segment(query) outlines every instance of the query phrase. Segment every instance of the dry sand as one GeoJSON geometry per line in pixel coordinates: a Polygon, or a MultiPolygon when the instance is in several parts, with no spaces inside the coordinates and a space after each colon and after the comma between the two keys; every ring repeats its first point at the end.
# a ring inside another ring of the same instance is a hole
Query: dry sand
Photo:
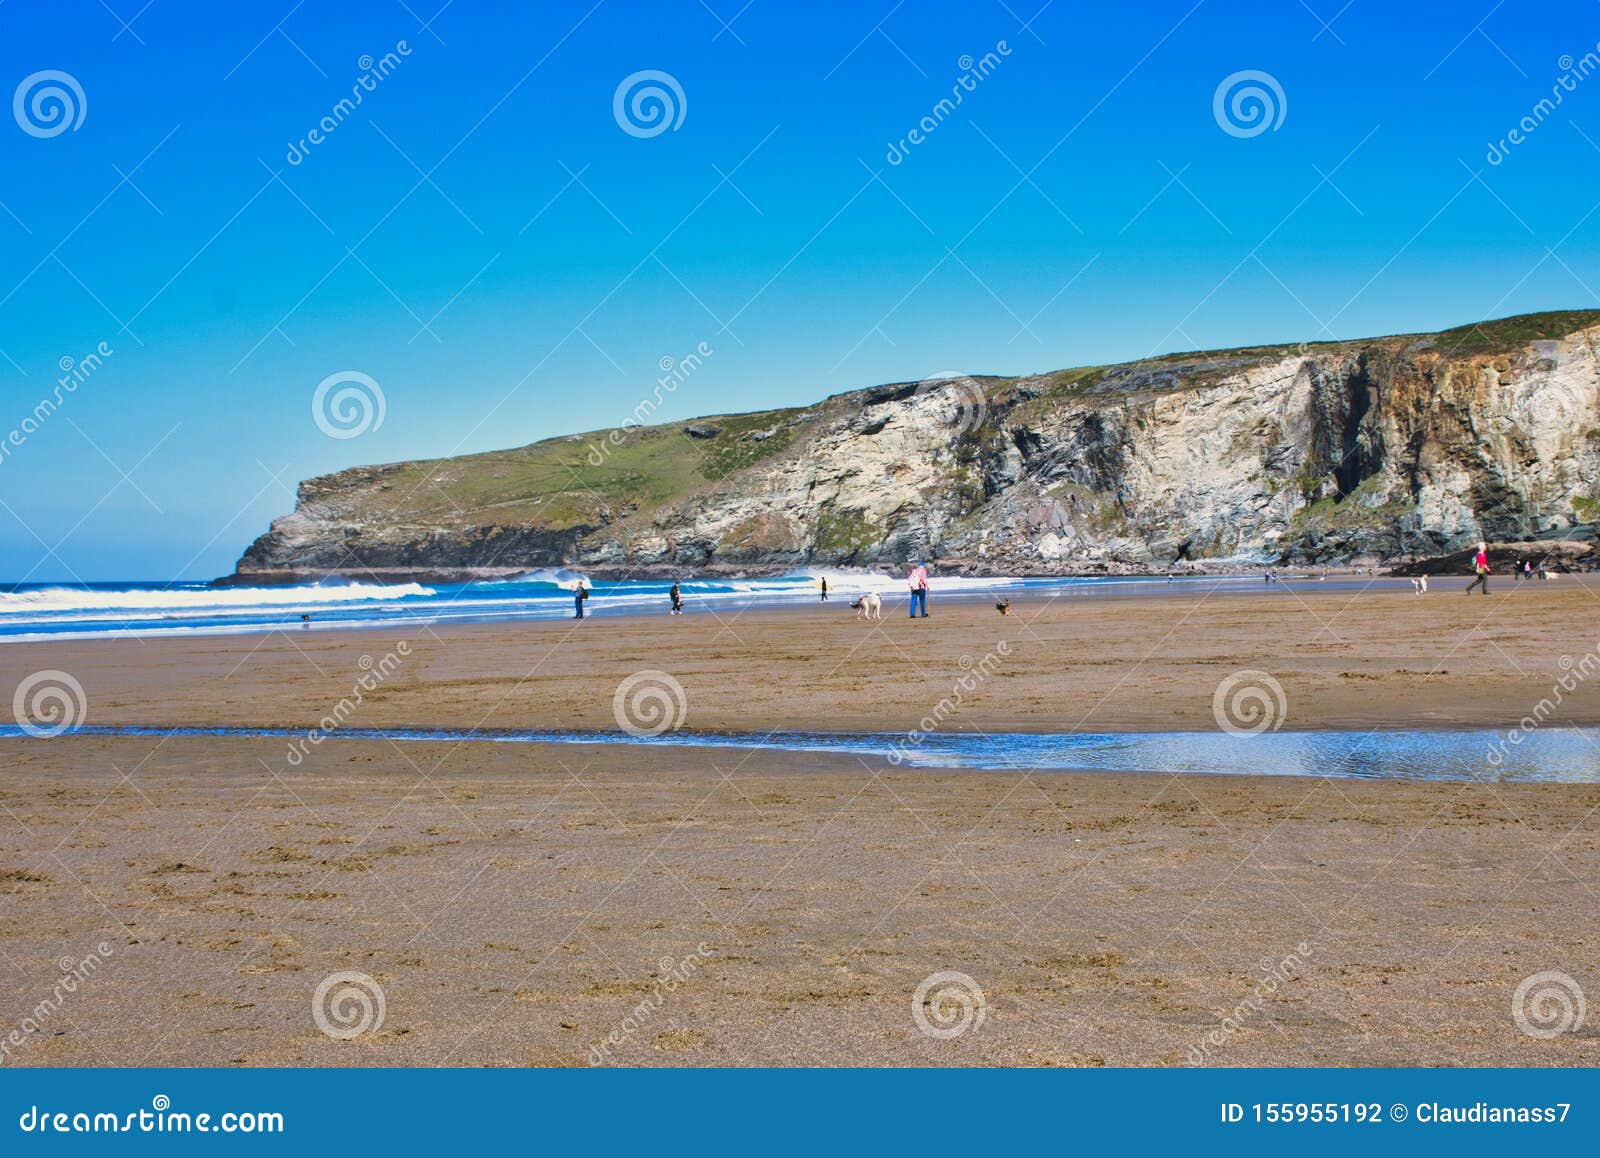
{"type": "MultiPolygon", "coordinates": [[[[1424,599],[1399,590],[1301,592],[1282,587],[1263,594],[1018,601],[1005,619],[985,603],[934,600],[931,619],[913,621],[887,613],[882,623],[863,625],[843,603],[800,610],[642,617],[354,632],[290,631],[264,636],[25,643],[0,645],[0,688],[38,669],[66,669],[85,686],[91,723],[206,724],[314,726],[355,684],[365,655],[378,664],[403,643],[410,651],[348,722],[362,726],[543,727],[615,728],[612,695],[622,679],[644,668],[666,671],[685,688],[688,729],[901,730],[914,727],[969,669],[989,659],[993,675],[968,695],[945,730],[1098,731],[1216,727],[1211,700],[1219,682],[1241,668],[1263,669],[1281,682],[1287,697],[1286,729],[1512,725],[1563,675],[1562,657],[1591,653],[1600,639],[1600,600],[1577,575],[1555,583],[1498,584],[1491,598],[1459,594],[1466,580],[1440,580],[1424,599]]],[[[1600,724],[1599,679],[1570,696],[1549,722],[1600,724]]]]}
{"type": "MultiPolygon", "coordinates": [[[[1600,786],[1389,783],[1296,779],[903,771],[853,759],[768,752],[331,740],[289,769],[281,739],[75,737],[0,741],[0,1044],[12,1064],[586,1064],[612,1034],[611,1064],[1182,1064],[1207,1049],[1209,1064],[1600,1064],[1596,1026],[1542,1041],[1516,1028],[1511,995],[1525,976],[1559,969],[1600,997],[1600,786]],[[319,1032],[311,1012],[317,983],[340,969],[370,974],[385,996],[377,1032],[343,1042],[319,1032]],[[983,993],[983,1021],[948,1041],[921,1033],[912,1012],[918,983],[941,970],[967,974],[983,993]],[[111,952],[42,1019],[64,958],[79,962],[103,941],[111,952]],[[31,1016],[38,1027],[7,1048],[7,1033],[31,1016]]],[[[865,629],[842,610],[444,630],[410,636],[412,654],[348,722],[354,725],[609,726],[617,681],[646,666],[671,671],[686,687],[690,727],[906,727],[1002,637],[1014,645],[955,725],[1031,729],[1209,727],[1216,681],[1242,666],[1270,670],[1288,690],[1288,727],[1490,723],[1516,720],[1593,641],[1593,603],[1576,586],[1515,589],[1492,597],[1321,594],[1020,604],[1006,621],[981,605],[934,605],[935,620],[865,629]]],[[[38,668],[68,669],[85,684],[91,722],[310,724],[350,690],[362,654],[382,657],[397,635],[296,633],[278,637],[0,647],[3,686],[38,668]]],[[[1582,688],[1567,718],[1595,723],[1600,705],[1582,688]]]]}
{"type": "Polygon", "coordinates": [[[1189,776],[906,772],[832,758],[679,749],[650,754],[607,748],[330,741],[293,775],[276,776],[281,740],[78,738],[4,744],[0,1014],[8,1030],[51,994],[60,960],[112,947],[79,991],[12,1052],[15,1064],[582,1064],[615,1031],[612,1064],[1182,1064],[1216,1032],[1208,1064],[1600,1064],[1600,1035],[1591,1027],[1544,1042],[1516,1029],[1511,996],[1521,978],[1558,968],[1595,992],[1600,945],[1600,787],[1369,782],[1189,776]],[[386,995],[378,1032],[347,1042],[324,1037],[312,1019],[314,987],[341,969],[369,973],[386,995]],[[984,993],[985,1020],[951,1041],[921,1034],[911,1008],[918,982],[938,971],[965,972],[984,993]]]}

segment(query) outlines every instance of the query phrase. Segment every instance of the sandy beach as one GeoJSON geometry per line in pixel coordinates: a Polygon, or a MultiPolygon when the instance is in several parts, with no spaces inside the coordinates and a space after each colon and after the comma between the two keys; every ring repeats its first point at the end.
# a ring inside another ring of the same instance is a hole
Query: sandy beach
{"type": "MultiPolygon", "coordinates": [[[[42,668],[69,671],[85,688],[90,724],[315,726],[371,666],[396,661],[347,723],[368,727],[617,728],[612,697],[620,682],[640,670],[664,670],[685,689],[682,727],[693,729],[901,730],[911,728],[975,666],[989,673],[944,723],[944,730],[1087,731],[1214,729],[1213,696],[1219,682],[1243,668],[1266,671],[1283,686],[1286,702],[1282,728],[1508,727],[1526,714],[1564,673],[1563,656],[1575,661],[1600,646],[1595,614],[1600,602],[1584,576],[1565,576],[1555,584],[1500,582],[1488,598],[1460,594],[1466,580],[1439,580],[1424,599],[1392,587],[1364,592],[1276,589],[1256,595],[1192,595],[1019,600],[1004,619],[985,602],[933,601],[930,619],[908,621],[901,606],[888,606],[882,623],[864,624],[844,605],[778,611],[591,618],[583,620],[336,632],[294,630],[267,635],[10,643],[0,648],[0,682],[7,686],[42,668]]],[[[1581,686],[1546,723],[1600,724],[1600,687],[1581,686]]]]}
{"type": "Polygon", "coordinates": [[[1550,968],[1592,977],[1599,913],[1598,787],[1389,784],[1252,778],[910,773],[846,761],[679,750],[640,757],[599,747],[324,745],[292,776],[266,773],[283,746],[266,740],[72,738],[5,748],[5,1016],[14,1024],[49,995],[61,959],[109,949],[86,983],[11,1054],[13,1064],[313,1064],[317,1065],[858,1064],[1161,1065],[1205,1064],[1596,1064],[1600,1039],[1593,1029],[1544,1041],[1518,1032],[1510,994],[1522,978],[1550,968]],[[384,1021],[356,1040],[330,1040],[313,1022],[313,991],[323,977],[349,969],[369,975],[385,995],[384,1021]],[[918,1031],[912,997],[925,977],[954,970],[982,989],[984,1018],[949,1040],[918,1031]]]}
{"type": "MultiPolygon", "coordinates": [[[[1600,786],[1356,781],[1304,778],[913,771],[851,758],[779,752],[328,740],[291,765],[283,739],[66,736],[0,742],[0,1034],[8,1064],[619,1065],[863,1064],[1146,1065],[1596,1065],[1600,1035],[1593,1026],[1545,1040],[1518,1029],[1511,1000],[1524,978],[1557,969],[1594,990],[1600,907],[1600,786]],[[328,1036],[312,1016],[317,985],[342,970],[365,974],[383,997],[383,1019],[350,1041],[328,1036]],[[917,1005],[918,986],[940,973],[969,1006],[917,1005]],[[58,1002],[63,967],[86,975],[58,1002]]],[[[613,727],[617,683],[643,668],[670,672],[685,688],[688,728],[908,728],[1004,640],[1007,652],[947,727],[1057,731],[1211,727],[1215,684],[1241,667],[1268,670],[1286,689],[1286,727],[1472,726],[1515,722],[1593,642],[1591,596],[1573,580],[1466,599],[1441,584],[1426,600],[1389,592],[1023,602],[1004,620],[983,604],[939,605],[930,621],[858,624],[845,609],[368,633],[12,644],[0,649],[5,686],[45,667],[70,672],[84,685],[89,723],[315,725],[364,673],[386,672],[346,722],[352,726],[613,727]]],[[[1600,721],[1598,697],[1583,687],[1563,705],[1565,722],[1600,721]]]]}

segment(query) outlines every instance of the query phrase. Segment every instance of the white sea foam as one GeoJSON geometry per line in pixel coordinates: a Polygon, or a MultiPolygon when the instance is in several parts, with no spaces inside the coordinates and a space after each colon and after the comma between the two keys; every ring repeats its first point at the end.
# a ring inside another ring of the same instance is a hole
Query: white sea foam
{"type": "MultiPolygon", "coordinates": [[[[830,593],[857,594],[868,592],[887,593],[908,591],[907,578],[903,575],[886,574],[882,572],[819,568],[805,570],[781,577],[777,582],[792,582],[810,591],[819,588],[821,579],[826,577],[830,593]]],[[[979,592],[1022,584],[1024,579],[1012,577],[984,577],[940,576],[934,570],[929,577],[929,587],[935,596],[941,592],[954,593],[979,592]]]]}
{"type": "Polygon", "coordinates": [[[388,585],[356,584],[333,586],[296,586],[248,588],[87,590],[67,588],[52,588],[0,594],[0,615],[112,611],[184,611],[265,608],[377,601],[391,602],[409,597],[429,597],[436,591],[415,583],[388,585]]]}
{"type": "Polygon", "coordinates": [[[497,580],[493,582],[536,583],[546,583],[568,590],[574,589],[581,578],[592,588],[595,583],[582,573],[562,568],[545,568],[530,571],[505,580],[497,580]]]}
{"type": "MultiPolygon", "coordinates": [[[[280,630],[291,623],[295,630],[352,629],[404,624],[414,628],[445,622],[555,619],[572,615],[571,590],[582,576],[575,570],[551,568],[526,572],[519,577],[437,589],[414,583],[387,585],[363,584],[245,588],[157,587],[89,590],[55,587],[0,594],[0,641],[206,634],[225,635],[280,630]]],[[[680,586],[689,612],[750,607],[790,607],[816,603],[823,576],[840,607],[863,592],[877,592],[896,605],[906,597],[905,578],[872,570],[805,569],[777,577],[683,579],[680,586]]],[[[591,616],[650,614],[667,610],[667,580],[590,584],[594,596],[586,611],[591,616]]],[[[1017,577],[948,577],[935,575],[930,579],[934,597],[972,598],[1025,583],[1017,577]]],[[[1091,581],[1063,580],[1066,585],[1091,581]]]]}

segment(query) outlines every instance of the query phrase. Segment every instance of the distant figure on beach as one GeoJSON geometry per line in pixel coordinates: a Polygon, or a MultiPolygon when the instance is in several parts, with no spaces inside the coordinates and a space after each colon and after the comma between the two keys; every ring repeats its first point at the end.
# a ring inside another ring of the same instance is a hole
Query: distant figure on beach
{"type": "Polygon", "coordinates": [[[1533,569],[1531,560],[1524,560],[1523,565],[1523,570],[1522,579],[1531,581],[1533,577],[1533,569]]]}
{"type": "Polygon", "coordinates": [[[671,603],[671,609],[669,613],[675,615],[682,615],[682,597],[679,582],[675,580],[669,592],[671,603]]]}
{"type": "Polygon", "coordinates": [[[312,617],[308,614],[302,614],[300,617],[303,628],[308,628],[312,617]]]}
{"type": "Polygon", "coordinates": [[[828,586],[828,582],[825,576],[820,580],[820,598],[821,602],[827,602],[829,591],[828,586]]]}
{"type": "Polygon", "coordinates": [[[999,614],[1003,616],[1009,615],[1011,602],[1008,596],[995,604],[996,609],[999,614]]]}
{"type": "Polygon", "coordinates": [[[1488,560],[1486,542],[1480,542],[1474,560],[1475,577],[1466,589],[1466,593],[1470,595],[1474,588],[1481,586],[1483,595],[1488,593],[1488,577],[1491,572],[1488,560]]]}
{"type": "Polygon", "coordinates": [[[575,618],[580,619],[585,618],[585,610],[584,605],[589,596],[589,592],[584,580],[580,578],[574,592],[575,608],[575,618]]]}
{"type": "Polygon", "coordinates": [[[1426,574],[1411,578],[1415,595],[1420,595],[1425,594],[1427,590],[1427,577],[1426,574]]]}
{"type": "Polygon", "coordinates": [[[919,605],[920,607],[920,617],[928,617],[927,603],[928,581],[926,566],[918,560],[909,573],[908,582],[910,593],[909,614],[911,618],[919,617],[919,605]]]}

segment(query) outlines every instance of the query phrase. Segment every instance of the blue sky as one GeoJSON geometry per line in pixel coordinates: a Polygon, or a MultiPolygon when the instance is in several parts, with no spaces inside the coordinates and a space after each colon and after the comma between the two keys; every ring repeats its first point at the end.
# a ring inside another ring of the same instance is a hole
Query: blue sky
{"type": "Polygon", "coordinates": [[[106,345],[113,353],[0,458],[0,579],[205,578],[227,572],[248,541],[291,506],[297,480],[350,465],[485,450],[620,424],[654,389],[660,363],[706,345],[714,352],[664,403],[661,419],[806,402],[840,390],[945,371],[1016,373],[1137,358],[1168,350],[1430,329],[1530,310],[1600,306],[1600,74],[1573,82],[1557,108],[1532,111],[1600,39],[1600,4],[1544,4],[1533,20],[1494,0],[1139,3],[710,0],[544,4],[379,0],[205,4],[175,0],[12,0],[0,6],[0,80],[8,93],[45,69],[68,73],[83,94],[81,123],[65,131],[25,103],[0,125],[0,441],[57,391],[58,365],[106,345]],[[368,375],[384,395],[383,424],[352,438],[329,438],[311,414],[317,384],[344,370],[368,375]],[[623,131],[613,100],[625,77],[664,71],[684,96],[675,129],[623,131]],[[1276,128],[1219,124],[1213,99],[1224,79],[1245,70],[1268,73],[1282,95],[1276,128]],[[1528,115],[1536,126],[1492,165],[1485,154],[1528,115]],[[291,159],[291,147],[330,115],[336,127],[291,159]],[[926,117],[934,127],[890,162],[889,151],[926,117]],[[335,114],[365,74],[361,105],[335,114]]]}

